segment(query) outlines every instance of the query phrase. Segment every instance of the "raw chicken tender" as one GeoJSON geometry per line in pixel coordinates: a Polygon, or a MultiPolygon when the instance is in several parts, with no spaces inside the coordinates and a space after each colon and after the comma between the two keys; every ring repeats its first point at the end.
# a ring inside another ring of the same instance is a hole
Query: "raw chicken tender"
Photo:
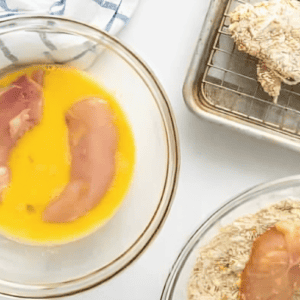
{"type": "Polygon", "coordinates": [[[257,71],[258,79],[264,89],[270,96],[274,97],[275,103],[280,93],[281,82],[291,85],[299,84],[300,78],[300,2],[293,0],[271,0],[258,3],[254,5],[248,4],[243,4],[237,7],[230,15],[231,24],[229,28],[231,34],[239,50],[247,53],[258,58],[259,60],[257,71]]]}
{"type": "Polygon", "coordinates": [[[115,156],[117,148],[118,138],[117,127],[114,125],[112,112],[105,101],[96,98],[92,98],[74,104],[69,110],[66,115],[66,121],[69,132],[69,141],[71,153],[71,177],[70,181],[58,198],[48,205],[43,214],[43,220],[47,222],[54,222],[56,223],[72,221],[86,214],[90,210],[96,206],[107,191],[112,182],[115,172],[115,156]]]}
{"type": "Polygon", "coordinates": [[[285,221],[278,223],[256,239],[253,245],[250,258],[242,274],[241,279],[240,295],[242,300],[287,300],[292,299],[294,291],[300,287],[300,223],[296,224],[290,221],[285,221]]]}
{"type": "Polygon", "coordinates": [[[25,133],[39,123],[42,117],[43,101],[43,92],[42,88],[44,72],[41,70],[36,70],[30,78],[26,75],[21,76],[16,80],[7,88],[3,88],[0,92],[0,197],[2,191],[8,186],[10,178],[10,172],[7,164],[10,154],[18,139],[22,137],[25,133]]]}

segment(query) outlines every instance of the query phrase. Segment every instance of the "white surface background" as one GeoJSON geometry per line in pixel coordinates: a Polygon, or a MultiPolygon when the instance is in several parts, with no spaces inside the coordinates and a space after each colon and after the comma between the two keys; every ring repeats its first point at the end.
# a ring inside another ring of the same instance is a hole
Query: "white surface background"
{"type": "Polygon", "coordinates": [[[119,38],[143,58],[160,80],[168,95],[176,117],[181,147],[181,168],[178,188],[175,199],[166,223],[155,240],[136,262],[122,273],[106,283],[82,294],[66,298],[72,300],[159,300],[166,279],[169,271],[180,250],[190,235],[210,213],[222,203],[248,188],[260,183],[300,173],[300,154],[287,149],[283,147],[249,137],[227,128],[212,124],[197,118],[188,110],[183,101],[182,88],[187,71],[209,4],[209,0],[140,0],[140,4],[128,26],[120,33],[119,38]]]}
{"type": "Polygon", "coordinates": [[[102,300],[159,300],[168,273],[179,252],[192,232],[196,229],[208,214],[214,210],[222,203],[256,184],[300,173],[300,154],[279,146],[244,135],[230,129],[209,123],[194,116],[185,105],[182,94],[182,87],[209,4],[209,0],[140,0],[140,4],[128,26],[120,33],[119,38],[145,60],[161,82],[168,96],[174,111],[178,127],[181,149],[181,168],[178,188],[171,211],[164,226],[155,240],[146,251],[135,263],[122,273],[103,285],[85,293],[69,299],[74,300],[97,299],[102,300]]]}

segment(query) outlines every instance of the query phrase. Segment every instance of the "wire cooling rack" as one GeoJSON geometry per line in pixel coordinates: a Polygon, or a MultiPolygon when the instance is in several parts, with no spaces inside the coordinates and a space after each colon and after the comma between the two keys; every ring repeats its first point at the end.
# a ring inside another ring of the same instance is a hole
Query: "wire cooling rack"
{"type": "Polygon", "coordinates": [[[204,75],[199,79],[201,88],[200,90],[206,103],[215,110],[222,112],[226,115],[241,120],[291,136],[294,138],[300,138],[300,85],[290,86],[283,84],[277,103],[273,103],[272,97],[265,93],[257,79],[256,67],[257,59],[245,53],[238,51],[229,32],[229,24],[230,26],[229,14],[234,8],[243,3],[249,3],[253,4],[260,1],[253,1],[229,0],[222,18],[209,56],[204,71],[204,75]]]}

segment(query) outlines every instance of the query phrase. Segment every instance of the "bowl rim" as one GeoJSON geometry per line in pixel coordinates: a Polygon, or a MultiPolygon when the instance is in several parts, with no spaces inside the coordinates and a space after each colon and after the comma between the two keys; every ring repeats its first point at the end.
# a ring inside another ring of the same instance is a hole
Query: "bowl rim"
{"type": "Polygon", "coordinates": [[[300,187],[300,175],[294,175],[274,180],[255,185],[247,189],[226,201],[224,202],[207,217],[202,221],[188,238],[183,245],[176,258],[169,272],[165,281],[161,295],[160,300],[172,300],[176,286],[182,270],[191,253],[195,248],[202,235],[206,233],[214,224],[220,217],[226,214],[233,209],[243,203],[248,201],[248,198],[255,196],[255,194],[272,189],[275,187],[286,186],[286,184],[290,184],[297,183],[300,187]]]}
{"type": "MultiPolygon", "coordinates": [[[[162,193],[154,214],[146,227],[131,246],[115,259],[103,267],[93,272],[81,277],[57,284],[41,285],[28,285],[4,281],[11,289],[16,289],[17,293],[8,293],[0,291],[0,295],[16,298],[46,299],[74,295],[98,286],[123,271],[146,250],[157,235],[168,215],[173,202],[178,183],[180,164],[180,160],[179,137],[174,114],[167,95],[155,74],[147,64],[128,46],[115,37],[102,30],[87,24],[65,17],[38,15],[40,14],[20,14],[0,20],[0,34],[8,33],[19,30],[23,30],[25,26],[8,26],[11,21],[22,22],[30,21],[30,27],[33,21],[55,21],[70,25],[74,25],[78,28],[88,29],[89,31],[106,38],[115,53],[123,59],[125,54],[130,61],[126,61],[134,70],[148,88],[156,103],[164,126],[166,139],[167,151],[167,167],[166,176],[162,193]],[[107,268],[115,265],[118,263],[116,270],[111,270],[108,272],[102,272],[107,268]],[[40,292],[44,290],[44,295],[36,295],[33,290],[40,292]],[[26,289],[26,295],[19,291],[23,289],[26,289]],[[155,93],[161,96],[155,98],[155,93]]],[[[75,30],[69,30],[74,34],[87,35],[75,30]]],[[[4,283],[0,279],[0,284],[4,283]]]]}

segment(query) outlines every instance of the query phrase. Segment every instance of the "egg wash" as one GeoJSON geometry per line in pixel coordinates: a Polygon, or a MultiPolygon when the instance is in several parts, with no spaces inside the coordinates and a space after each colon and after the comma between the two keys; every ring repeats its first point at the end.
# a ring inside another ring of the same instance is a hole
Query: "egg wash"
{"type": "Polygon", "coordinates": [[[42,120],[39,124],[25,134],[17,143],[10,156],[9,165],[11,172],[11,179],[10,184],[3,193],[3,199],[0,205],[0,232],[6,236],[22,242],[34,244],[51,244],[64,243],[84,236],[94,231],[108,221],[120,206],[129,188],[133,175],[135,160],[135,145],[132,131],[126,116],[115,98],[102,87],[88,74],[75,68],[52,65],[42,65],[29,67],[8,74],[0,79],[0,86],[5,87],[21,75],[26,74],[30,75],[37,68],[45,70],[43,90],[44,94],[44,104],[42,120]],[[115,116],[115,124],[118,130],[119,138],[116,159],[116,170],[114,179],[109,189],[96,207],[86,215],[72,222],[66,223],[49,223],[42,221],[42,213],[47,205],[60,194],[70,179],[70,154],[67,127],[65,121],[65,113],[73,104],[89,97],[97,97],[107,101],[115,116]]]}

